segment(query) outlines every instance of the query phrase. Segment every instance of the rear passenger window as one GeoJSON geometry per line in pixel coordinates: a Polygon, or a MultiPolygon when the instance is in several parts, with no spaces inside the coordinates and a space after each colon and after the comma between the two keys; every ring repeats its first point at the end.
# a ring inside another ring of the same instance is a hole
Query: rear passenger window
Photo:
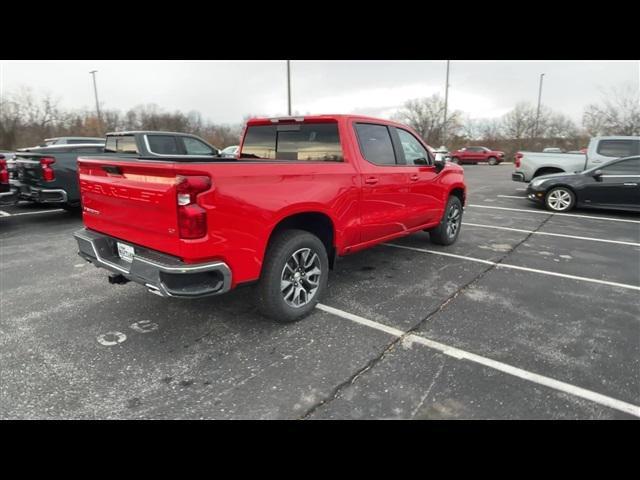
{"type": "Polygon", "coordinates": [[[373,124],[358,123],[355,127],[362,154],[366,160],[372,163],[380,165],[396,165],[396,160],[389,130],[386,126],[373,124]]]}
{"type": "Polygon", "coordinates": [[[167,155],[179,155],[182,153],[175,136],[167,135],[148,135],[146,136],[150,152],[154,154],[167,155]]]}
{"type": "Polygon", "coordinates": [[[343,161],[343,155],[339,136],[337,123],[307,123],[303,124],[263,125],[249,126],[246,133],[240,158],[254,158],[299,161],[343,161]]]}
{"type": "Polygon", "coordinates": [[[604,156],[618,158],[630,156],[634,155],[638,150],[638,146],[640,145],[640,141],[636,140],[601,140],[598,144],[597,153],[604,156]]]}

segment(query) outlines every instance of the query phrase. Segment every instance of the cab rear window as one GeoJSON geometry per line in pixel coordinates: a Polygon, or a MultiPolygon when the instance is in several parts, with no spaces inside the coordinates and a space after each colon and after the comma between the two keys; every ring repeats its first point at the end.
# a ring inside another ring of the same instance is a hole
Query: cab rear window
{"type": "Polygon", "coordinates": [[[113,136],[107,137],[104,152],[124,153],[129,154],[139,154],[137,147],[134,135],[123,135],[121,136],[113,136]]]}
{"type": "Polygon", "coordinates": [[[260,125],[248,126],[240,157],[246,159],[266,159],[292,161],[333,161],[340,162],[344,160],[339,136],[337,123],[307,123],[303,124],[267,125],[260,125]]]}

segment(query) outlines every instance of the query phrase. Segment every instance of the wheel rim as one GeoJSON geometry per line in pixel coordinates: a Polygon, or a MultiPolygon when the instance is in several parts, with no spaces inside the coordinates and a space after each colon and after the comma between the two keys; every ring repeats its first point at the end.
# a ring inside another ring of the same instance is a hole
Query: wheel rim
{"type": "Polygon", "coordinates": [[[456,205],[452,205],[449,210],[447,214],[446,226],[447,234],[449,238],[453,238],[458,233],[461,221],[461,212],[460,208],[456,205]]]}
{"type": "Polygon", "coordinates": [[[549,194],[547,202],[550,207],[554,210],[561,211],[568,209],[571,204],[571,194],[567,191],[563,189],[558,189],[553,191],[549,194]]]}
{"type": "Polygon", "coordinates": [[[293,253],[284,265],[281,276],[281,291],[284,300],[287,305],[295,308],[299,308],[309,303],[314,297],[318,289],[322,272],[319,256],[309,248],[302,248],[293,253]]]}

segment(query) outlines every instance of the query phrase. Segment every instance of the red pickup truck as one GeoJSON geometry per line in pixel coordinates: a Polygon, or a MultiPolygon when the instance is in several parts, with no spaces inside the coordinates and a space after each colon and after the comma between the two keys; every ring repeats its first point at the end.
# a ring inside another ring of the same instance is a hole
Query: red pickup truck
{"type": "Polygon", "coordinates": [[[462,168],[435,157],[421,138],[409,127],[390,121],[351,115],[325,115],[294,118],[253,119],[247,122],[237,157],[207,159],[168,155],[166,159],[80,157],[77,163],[85,228],[75,233],[81,257],[111,272],[110,283],[138,282],[153,293],[167,297],[197,297],[224,293],[242,284],[257,282],[258,307],[264,315],[281,322],[294,321],[310,313],[326,289],[328,272],[337,257],[422,230],[429,230],[431,242],[444,245],[454,243],[459,234],[466,192],[462,168]]]}

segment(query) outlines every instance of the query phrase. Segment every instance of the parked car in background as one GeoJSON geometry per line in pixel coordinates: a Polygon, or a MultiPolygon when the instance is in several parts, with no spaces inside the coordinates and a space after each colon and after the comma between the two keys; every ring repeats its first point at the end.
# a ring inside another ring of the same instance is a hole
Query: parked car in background
{"type": "Polygon", "coordinates": [[[547,209],[557,212],[564,212],[576,207],[592,207],[640,212],[640,156],[634,156],[610,161],[582,172],[570,174],[560,173],[540,176],[530,182],[527,189],[527,196],[530,200],[544,205],[547,209]]]}
{"type": "Polygon", "coordinates": [[[149,131],[124,131],[107,133],[105,140],[105,152],[123,154],[135,157],[150,158],[158,159],[167,156],[197,158],[204,160],[220,159],[220,152],[218,148],[210,144],[203,139],[195,135],[175,132],[149,131]]]}
{"type": "Polygon", "coordinates": [[[26,149],[17,153],[15,161],[15,169],[12,173],[13,183],[17,190],[18,199],[39,203],[56,204],[68,210],[73,210],[79,207],[79,193],[76,161],[78,156],[84,154],[104,154],[104,143],[98,144],[64,144],[26,149]]]}
{"type": "Polygon", "coordinates": [[[104,144],[105,140],[103,137],[55,137],[51,138],[47,138],[40,144],[36,147],[31,147],[21,148],[17,151],[26,151],[35,148],[57,145],[64,145],[87,144],[104,144]]]}
{"type": "Polygon", "coordinates": [[[221,156],[226,157],[235,157],[239,150],[239,146],[237,145],[233,145],[235,146],[229,146],[220,151],[221,156]]]}
{"type": "Polygon", "coordinates": [[[465,164],[476,164],[482,162],[486,162],[492,165],[496,165],[500,163],[504,160],[504,152],[500,151],[491,150],[485,147],[469,146],[471,147],[465,147],[450,153],[452,163],[465,164]]]}
{"type": "Polygon", "coordinates": [[[10,175],[8,163],[8,157],[4,153],[0,153],[0,205],[9,205],[15,203],[17,200],[16,190],[12,186],[10,182],[10,175]]]}
{"type": "Polygon", "coordinates": [[[636,136],[608,136],[591,138],[586,155],[579,153],[562,153],[520,152],[516,153],[514,165],[515,170],[512,174],[512,180],[527,182],[536,177],[553,173],[571,173],[588,169],[597,166],[613,159],[632,156],[640,154],[640,137],[636,136]]]}
{"type": "Polygon", "coordinates": [[[429,230],[431,242],[450,246],[459,235],[466,194],[463,168],[433,157],[424,141],[410,127],[391,121],[353,115],[325,115],[308,117],[248,120],[237,158],[224,158],[209,162],[176,155],[150,161],[140,154],[113,158],[86,155],[78,160],[85,228],[75,233],[81,257],[110,273],[109,283],[138,282],[159,296],[190,298],[221,294],[240,285],[257,282],[258,305],[263,314],[279,322],[291,322],[311,313],[326,289],[329,269],[337,258],[416,231],[429,230]]]}
{"type": "Polygon", "coordinates": [[[445,146],[440,146],[438,149],[434,148],[432,149],[432,153],[437,154],[441,154],[445,161],[449,161],[451,160],[451,156],[449,151],[448,150],[445,146]]]}

